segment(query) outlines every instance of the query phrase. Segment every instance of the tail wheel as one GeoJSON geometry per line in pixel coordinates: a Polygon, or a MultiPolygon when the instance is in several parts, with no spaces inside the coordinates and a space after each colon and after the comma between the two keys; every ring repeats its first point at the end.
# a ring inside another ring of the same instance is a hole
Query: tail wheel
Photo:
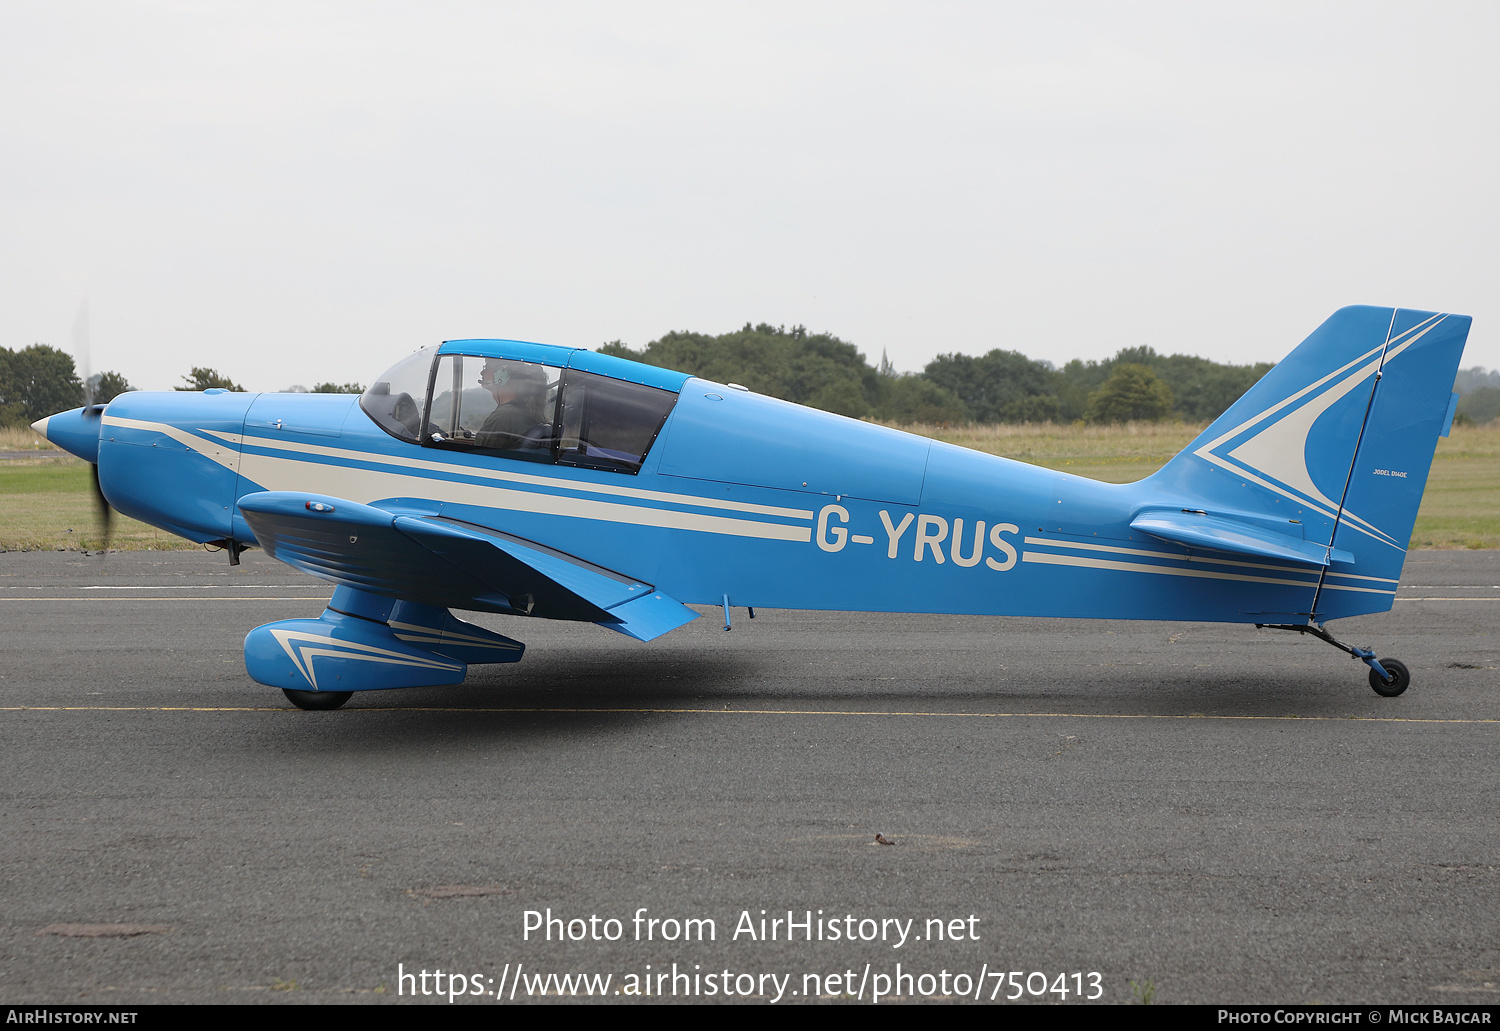
{"type": "Polygon", "coordinates": [[[341,706],[351,698],[353,692],[329,692],[283,689],[283,693],[292,704],[303,710],[332,710],[341,706]]]}
{"type": "Polygon", "coordinates": [[[1377,694],[1387,697],[1394,697],[1400,695],[1408,688],[1410,681],[1409,669],[1399,660],[1382,658],[1377,660],[1392,678],[1388,681],[1382,678],[1373,667],[1369,672],[1369,683],[1377,694]]]}

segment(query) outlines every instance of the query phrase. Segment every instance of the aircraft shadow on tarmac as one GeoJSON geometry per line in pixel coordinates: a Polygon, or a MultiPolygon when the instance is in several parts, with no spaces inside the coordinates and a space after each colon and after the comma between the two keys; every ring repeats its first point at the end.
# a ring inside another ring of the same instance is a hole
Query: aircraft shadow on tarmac
{"type": "MultiPolygon", "coordinates": [[[[1414,699],[1384,699],[1362,691],[1341,663],[1249,671],[1229,659],[1187,668],[1131,658],[1128,662],[1077,666],[1062,657],[1045,668],[969,671],[961,677],[944,676],[941,671],[893,670],[886,661],[842,662],[832,671],[739,653],[704,658],[570,647],[556,650],[534,665],[475,669],[463,686],[360,693],[343,711],[297,714],[296,727],[277,731],[281,747],[307,736],[307,744],[326,749],[331,738],[352,749],[426,747],[436,742],[522,742],[587,734],[635,732],[645,720],[674,723],[720,714],[752,719],[828,712],[830,719],[890,713],[1162,717],[1290,717],[1347,719],[1415,715],[1414,699]]],[[[1439,689],[1440,680],[1430,674],[1423,681],[1428,690],[1439,689]]]]}

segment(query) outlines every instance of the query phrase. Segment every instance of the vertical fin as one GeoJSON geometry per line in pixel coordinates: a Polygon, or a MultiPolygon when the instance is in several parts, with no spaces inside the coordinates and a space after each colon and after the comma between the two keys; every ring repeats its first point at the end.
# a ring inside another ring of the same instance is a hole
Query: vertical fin
{"type": "Polygon", "coordinates": [[[1308,591],[1304,615],[1317,620],[1389,609],[1437,440],[1450,405],[1451,389],[1471,321],[1468,317],[1407,309],[1352,307],[1337,311],[1184,450],[1148,480],[1152,486],[1185,508],[1253,523],[1353,557],[1352,563],[1330,551],[1332,563],[1308,591]]]}

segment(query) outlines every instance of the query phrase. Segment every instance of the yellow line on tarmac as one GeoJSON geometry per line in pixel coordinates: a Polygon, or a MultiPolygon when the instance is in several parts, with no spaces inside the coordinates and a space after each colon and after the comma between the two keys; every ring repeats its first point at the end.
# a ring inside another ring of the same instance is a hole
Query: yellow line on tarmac
{"type": "MultiPolygon", "coordinates": [[[[429,712],[525,714],[661,714],[901,717],[1002,718],[1138,719],[1285,721],[1343,721],[1448,724],[1483,724],[1500,723],[1500,719],[1484,718],[1471,719],[1406,717],[1286,715],[1228,715],[1197,713],[1177,714],[1117,714],[1050,712],[992,712],[742,709],[627,707],[605,708],[573,708],[390,706],[386,707],[362,707],[340,710],[345,713],[429,712]]],[[[2,706],[0,712],[300,712],[297,708],[278,706],[244,707],[176,706],[2,706]]]]}

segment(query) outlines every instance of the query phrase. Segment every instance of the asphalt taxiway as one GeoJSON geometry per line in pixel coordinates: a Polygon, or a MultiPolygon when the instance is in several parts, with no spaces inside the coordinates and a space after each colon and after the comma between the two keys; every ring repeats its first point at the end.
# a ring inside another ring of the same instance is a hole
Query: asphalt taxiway
{"type": "MultiPolygon", "coordinates": [[[[0,553],[0,1001],[12,1003],[383,1002],[411,998],[400,972],[463,972],[468,1003],[494,1005],[526,974],[611,974],[608,1002],[630,974],[706,974],[790,975],[782,1003],[874,987],[879,975],[965,974],[987,1001],[998,972],[1046,973],[1049,989],[1028,1001],[1076,1001],[1075,983],[1119,1003],[1150,982],[1157,1002],[1493,1003],[1500,998],[1500,637],[1500,552],[1413,552],[1393,613],[1331,624],[1338,636],[1407,662],[1414,683],[1399,699],[1375,696],[1362,665],[1311,638],[1219,625],[757,611],[725,634],[717,611],[646,646],[595,627],[481,616],[475,620],[527,643],[522,664],[474,669],[462,687],[359,694],[338,712],[300,712],[244,675],[240,641],[258,623],[319,613],[330,588],[250,551],[235,569],[220,554],[0,553]],[[821,940],[742,933],[762,912],[817,921],[821,940]],[[581,940],[526,931],[528,912],[597,921],[581,940]],[[865,921],[913,920],[908,941],[858,940],[865,921]],[[714,941],[680,941],[684,920],[713,921],[714,941]],[[826,921],[849,917],[856,941],[830,941],[826,921]],[[649,941],[636,940],[634,916],[663,921],[649,941]]],[[[905,998],[958,995],[911,980],[905,998]]]]}

